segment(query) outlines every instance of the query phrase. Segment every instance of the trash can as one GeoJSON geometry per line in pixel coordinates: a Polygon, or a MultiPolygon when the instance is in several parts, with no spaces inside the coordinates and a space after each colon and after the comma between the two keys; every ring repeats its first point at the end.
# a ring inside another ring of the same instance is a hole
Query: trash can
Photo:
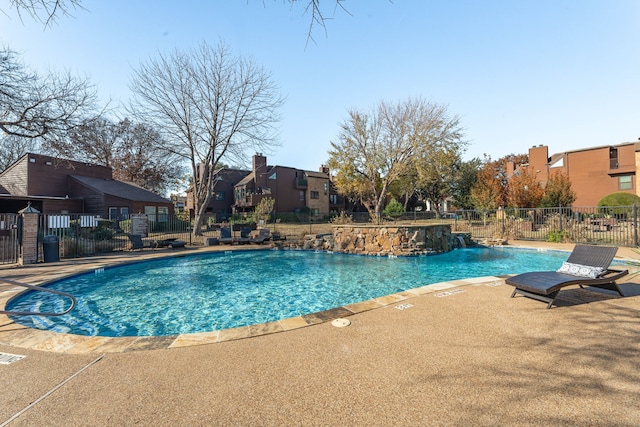
{"type": "Polygon", "coordinates": [[[55,262],[59,261],[59,240],[58,236],[54,235],[48,235],[43,237],[43,254],[45,263],[50,262],[55,262]]]}

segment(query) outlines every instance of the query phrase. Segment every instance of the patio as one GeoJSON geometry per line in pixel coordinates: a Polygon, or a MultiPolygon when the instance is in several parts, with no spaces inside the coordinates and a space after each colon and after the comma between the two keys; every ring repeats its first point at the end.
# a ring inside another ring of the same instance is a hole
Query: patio
{"type": "MultiPolygon", "coordinates": [[[[512,288],[497,280],[470,280],[448,290],[415,295],[383,307],[349,316],[352,325],[338,329],[327,322],[282,332],[211,344],[153,350],[76,354],[53,352],[0,344],[0,352],[27,356],[9,365],[0,364],[3,388],[0,400],[0,425],[12,419],[9,425],[296,425],[636,425],[640,415],[636,402],[640,389],[640,361],[638,357],[640,337],[640,279],[633,272],[621,282],[626,298],[603,292],[562,291],[558,306],[547,311],[542,303],[524,298],[509,298],[512,288]]],[[[41,264],[25,269],[1,269],[0,274],[25,281],[59,272],[69,274],[86,260],[74,260],[50,266],[41,264]]],[[[629,248],[620,248],[619,257],[639,257],[629,248]]],[[[158,256],[158,251],[125,255],[129,256],[158,256]]],[[[545,243],[512,242],[548,247],[545,243]]],[[[552,245],[567,249],[573,245],[552,245]]]]}

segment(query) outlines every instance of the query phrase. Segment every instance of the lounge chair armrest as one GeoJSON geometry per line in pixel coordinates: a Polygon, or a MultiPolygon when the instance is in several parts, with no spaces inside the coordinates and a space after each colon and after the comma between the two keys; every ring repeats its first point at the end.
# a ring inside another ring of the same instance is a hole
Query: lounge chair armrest
{"type": "Polygon", "coordinates": [[[619,269],[607,269],[603,274],[598,277],[600,279],[604,279],[611,278],[612,280],[616,280],[628,274],[630,272],[626,269],[623,270],[619,269]]]}

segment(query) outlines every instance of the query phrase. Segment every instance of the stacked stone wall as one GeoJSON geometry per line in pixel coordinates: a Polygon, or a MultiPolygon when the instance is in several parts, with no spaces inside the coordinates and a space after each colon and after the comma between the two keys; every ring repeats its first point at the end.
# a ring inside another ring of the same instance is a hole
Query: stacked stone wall
{"type": "Polygon", "coordinates": [[[303,249],[309,249],[322,250],[355,254],[385,256],[391,255],[398,256],[410,256],[446,252],[452,250],[455,245],[450,225],[445,224],[425,226],[377,226],[367,225],[363,226],[343,225],[334,227],[333,234],[315,235],[305,236],[303,249]]]}

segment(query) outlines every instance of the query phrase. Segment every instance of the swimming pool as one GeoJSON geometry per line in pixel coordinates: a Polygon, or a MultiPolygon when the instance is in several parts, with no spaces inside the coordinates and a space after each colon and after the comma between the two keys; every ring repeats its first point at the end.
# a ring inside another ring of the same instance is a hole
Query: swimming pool
{"type": "MultiPolygon", "coordinates": [[[[468,248],[432,256],[392,258],[296,251],[241,251],[210,253],[147,261],[98,270],[57,281],[47,287],[73,294],[77,299],[77,307],[67,315],[53,318],[38,316],[15,316],[13,320],[28,327],[89,336],[159,336],[191,333],[238,327],[289,318],[342,306],[438,282],[490,275],[512,274],[535,270],[556,269],[566,258],[566,252],[499,248],[468,248]]],[[[61,311],[68,300],[40,292],[27,292],[9,301],[6,310],[37,311],[61,311]]]]}

